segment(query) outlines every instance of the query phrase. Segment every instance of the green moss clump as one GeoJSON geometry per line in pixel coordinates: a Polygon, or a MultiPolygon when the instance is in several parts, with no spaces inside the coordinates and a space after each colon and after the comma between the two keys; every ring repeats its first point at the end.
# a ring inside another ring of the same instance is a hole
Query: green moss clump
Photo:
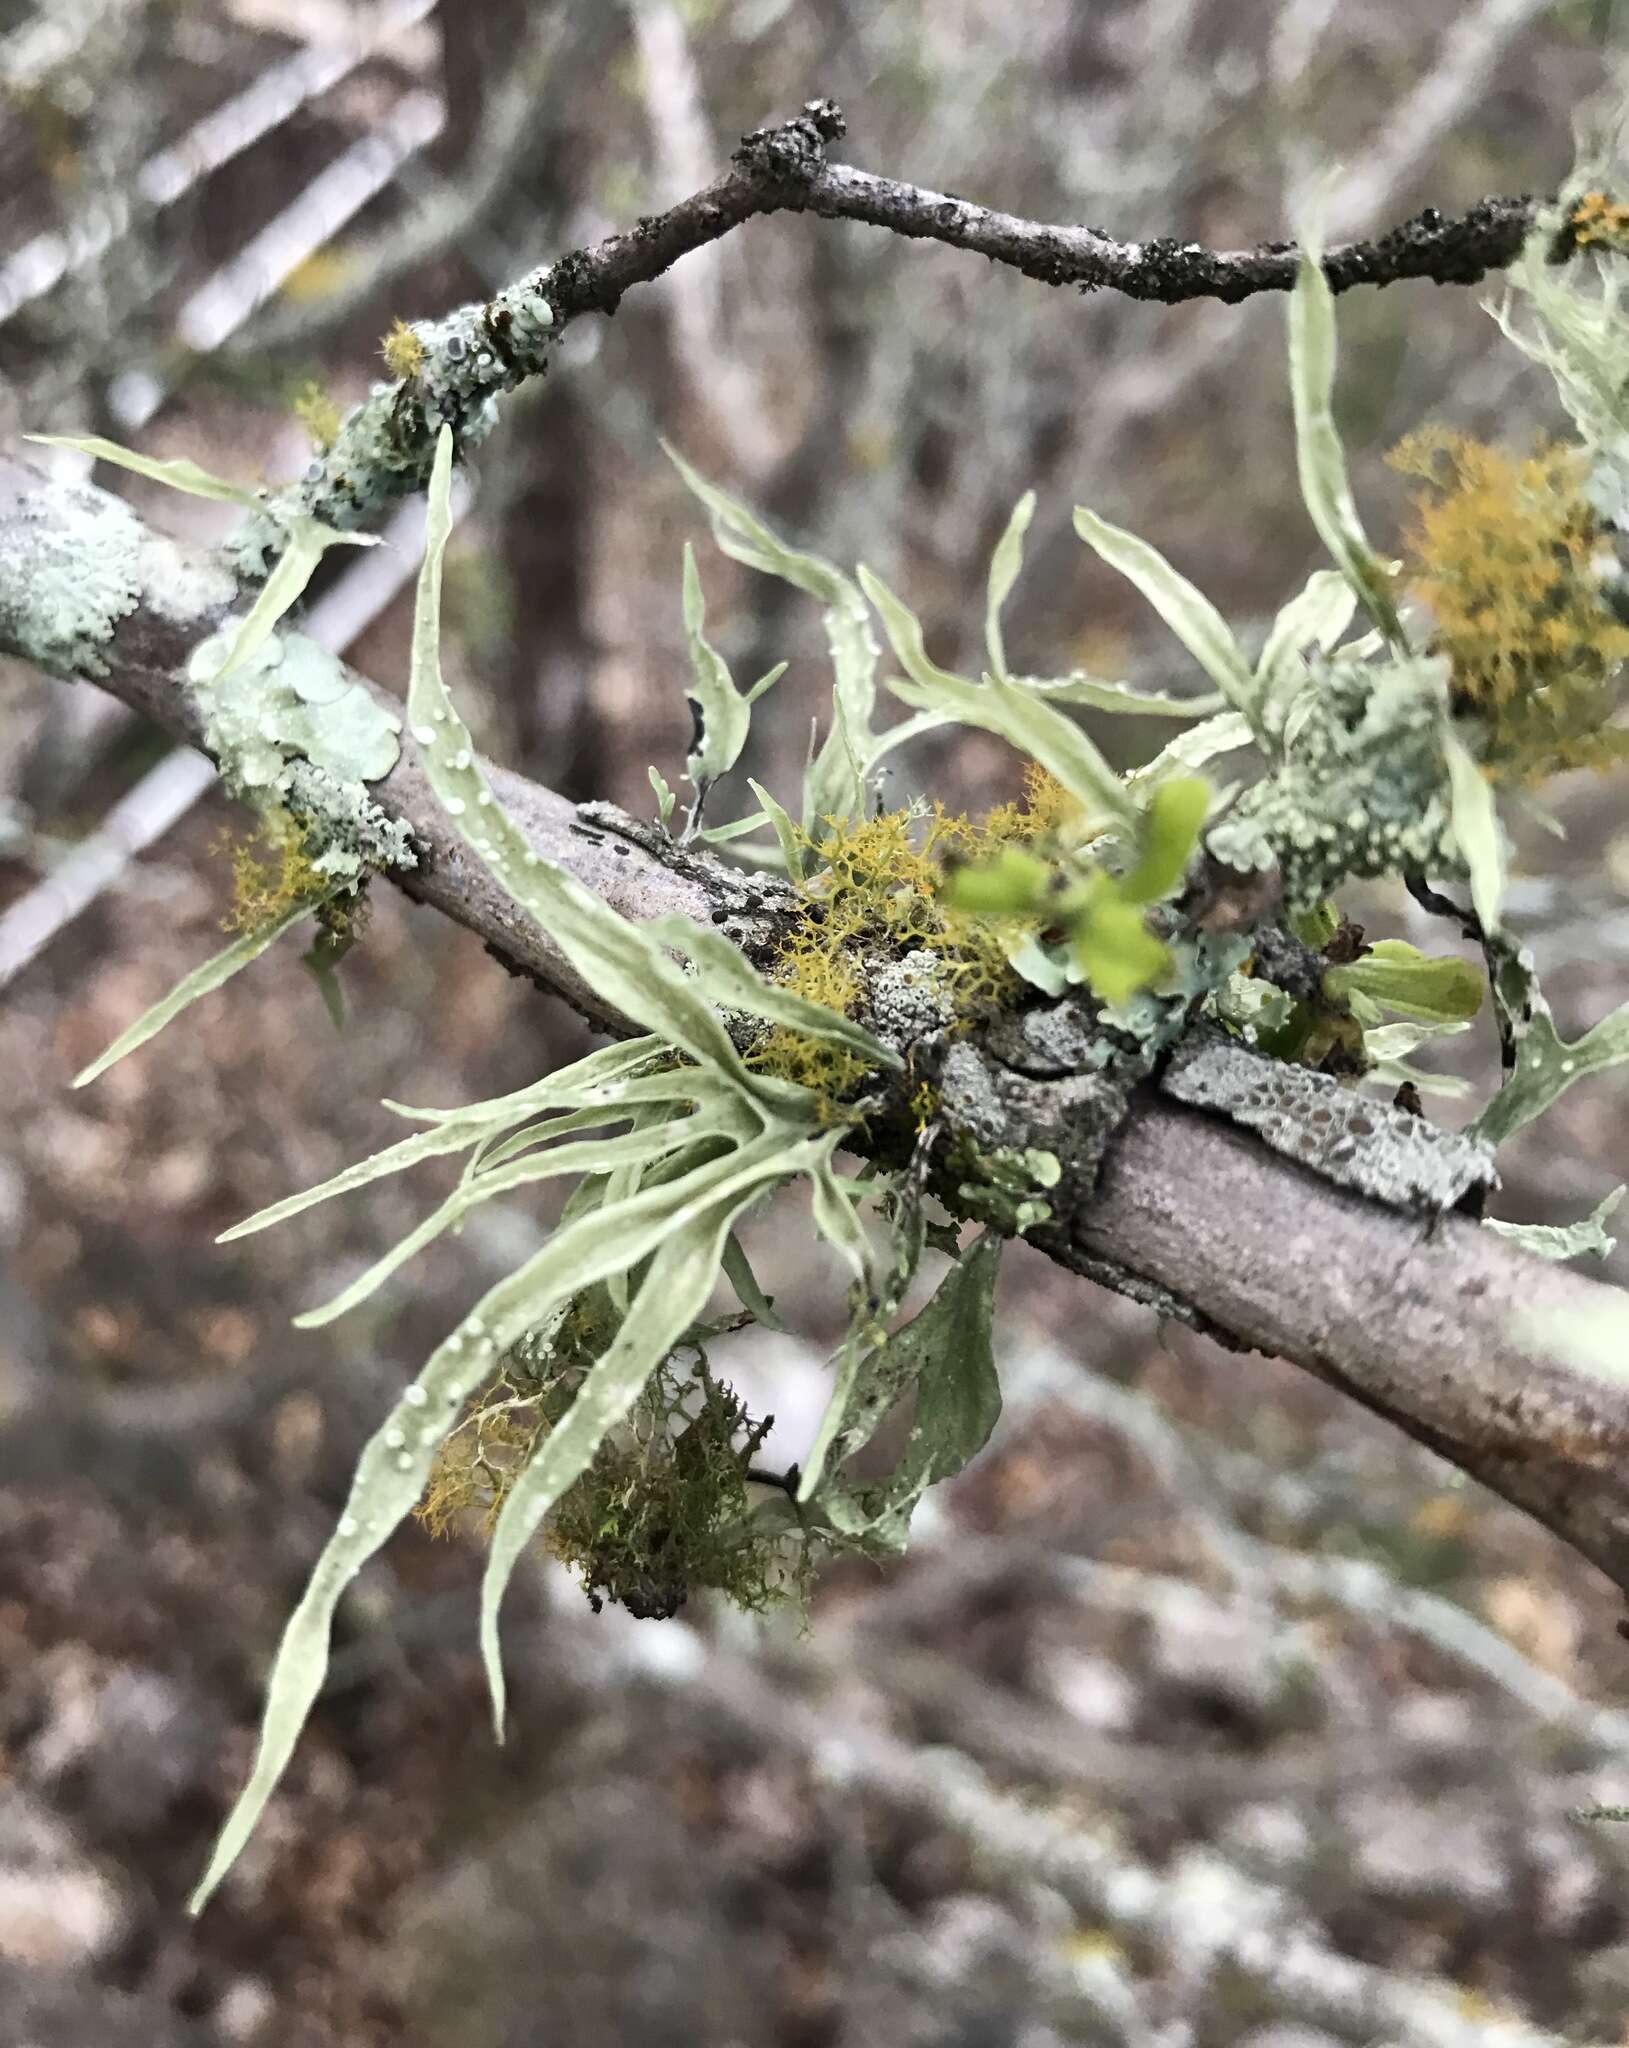
{"type": "MultiPolygon", "coordinates": [[[[751,1417],[732,1389],[712,1375],[699,1341],[671,1355],[652,1376],[626,1422],[601,1444],[588,1470],[570,1487],[548,1517],[543,1540],[550,1551],[577,1572],[596,1612],[609,1599],[640,1618],[670,1618],[696,1590],[711,1589],[751,1612],[805,1594],[812,1565],[795,1526],[751,1500],[749,1470],[770,1424],[751,1417]]],[[[417,1514],[436,1534],[446,1533],[462,1512],[476,1508],[489,1531],[518,1475],[572,1401],[587,1371],[616,1330],[617,1314],[604,1288],[581,1295],[553,1329],[533,1333],[516,1345],[444,1444],[417,1514]]]]}

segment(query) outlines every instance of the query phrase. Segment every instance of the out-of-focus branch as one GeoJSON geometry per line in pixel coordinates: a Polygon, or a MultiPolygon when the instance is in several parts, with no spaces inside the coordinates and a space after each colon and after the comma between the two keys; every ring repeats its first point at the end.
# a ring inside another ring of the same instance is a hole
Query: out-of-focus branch
{"type": "MultiPolygon", "coordinates": [[[[1571,1359],[1570,1331],[1626,1309],[1618,1291],[1531,1258],[1458,1215],[1430,1223],[1346,1191],[1269,1151],[1248,1133],[1149,1090],[1118,1131],[1097,1186],[1062,1184],[1051,1193],[1055,1220],[1029,1235],[1062,1265],[1096,1273],[1105,1264],[1240,1344],[1287,1357],[1345,1391],[1537,1517],[1629,1589],[1629,1386],[1580,1369],[1571,1359]]],[[[493,770],[493,784],[534,847],[627,916],[640,920],[674,912],[727,927],[750,953],[771,944],[787,899],[775,883],[746,878],[603,805],[576,806],[524,778],[493,770]]],[[[56,660],[57,671],[93,679],[182,741],[201,742],[201,720],[184,672],[191,649],[217,626],[237,594],[231,579],[154,534],[146,554],[148,586],[132,592],[109,638],[89,655],[56,660]],[[189,610],[176,593],[199,592],[189,610]]],[[[616,1029],[617,1017],[471,853],[434,794],[410,740],[396,766],[369,791],[385,813],[411,827],[425,858],[402,886],[482,938],[509,966],[559,993],[591,1021],[616,1029]]],[[[28,565],[70,559],[87,522],[85,490],[54,484],[26,465],[0,460],[0,650],[27,654],[48,643],[28,565]]],[[[996,1140],[1019,1150],[1046,1140],[1016,1107],[996,1140]]],[[[1008,1075],[988,1052],[991,1101],[1005,1102],[1008,1075]]]]}
{"type": "MultiPolygon", "coordinates": [[[[1301,252],[1291,241],[1228,252],[1162,238],[1124,242],[1095,227],[1037,222],[827,160],[827,149],[847,128],[836,102],[819,99],[793,120],[745,137],[727,172],[697,193],[589,249],[574,251],[508,287],[487,305],[467,307],[415,333],[412,374],[379,390],[351,416],[332,446],[280,500],[278,511],[315,515],[342,530],[370,522],[390,499],[420,487],[427,478],[437,429],[446,420],[469,443],[488,430],[495,398],[546,368],[563,325],[583,313],[613,314],[626,291],[661,277],[682,257],[717,241],[749,220],[786,212],[865,223],[976,254],[1049,285],[1105,290],[1166,304],[1206,298],[1230,302],[1294,286],[1301,252]]],[[[1335,291],[1414,278],[1470,284],[1514,260],[1535,217],[1535,201],[1525,198],[1488,198],[1454,219],[1429,211],[1373,240],[1334,245],[1320,260],[1335,291]]],[[[254,515],[232,544],[240,570],[262,575],[282,529],[271,515],[254,515]]]]}

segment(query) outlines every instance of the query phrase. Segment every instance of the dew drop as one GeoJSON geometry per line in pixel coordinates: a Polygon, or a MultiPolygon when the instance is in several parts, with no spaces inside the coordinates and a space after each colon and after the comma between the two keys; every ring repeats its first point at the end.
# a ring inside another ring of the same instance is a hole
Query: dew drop
{"type": "Polygon", "coordinates": [[[348,1515],[341,1518],[337,1525],[336,1533],[343,1538],[354,1537],[359,1531],[359,1524],[354,1517],[348,1515]]]}
{"type": "Polygon", "coordinates": [[[486,807],[492,804],[493,799],[490,789],[482,788],[478,794],[477,801],[480,806],[486,807]]]}
{"type": "Polygon", "coordinates": [[[444,800],[443,806],[449,815],[456,817],[462,815],[466,807],[464,799],[457,797],[449,797],[444,800]]]}
{"type": "Polygon", "coordinates": [[[452,765],[455,770],[466,770],[471,766],[472,758],[470,750],[466,748],[460,748],[454,755],[452,759],[452,765]]]}
{"type": "Polygon", "coordinates": [[[433,743],[437,736],[433,726],[418,725],[412,728],[412,736],[416,742],[422,746],[427,746],[433,743]]]}
{"type": "Polygon", "coordinates": [[[386,1434],[384,1440],[387,1447],[393,1449],[399,1449],[404,1445],[406,1440],[404,1432],[398,1428],[392,1428],[386,1434]]]}
{"type": "Polygon", "coordinates": [[[397,1469],[405,1473],[412,1470],[415,1464],[414,1453],[404,1450],[396,1458],[397,1469]]]}
{"type": "Polygon", "coordinates": [[[403,1397],[408,1406],[421,1407],[425,1405],[428,1397],[425,1390],[422,1386],[414,1385],[406,1389],[403,1397]]]}

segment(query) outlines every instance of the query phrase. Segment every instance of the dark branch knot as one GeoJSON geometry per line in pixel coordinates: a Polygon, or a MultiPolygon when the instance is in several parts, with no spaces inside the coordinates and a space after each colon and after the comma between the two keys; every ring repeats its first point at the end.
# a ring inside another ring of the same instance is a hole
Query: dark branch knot
{"type": "Polygon", "coordinates": [[[825,169],[827,145],[846,134],[846,121],[838,104],[828,97],[808,100],[800,114],[787,122],[747,134],[731,158],[736,167],[750,177],[778,185],[808,183],[825,169]]]}

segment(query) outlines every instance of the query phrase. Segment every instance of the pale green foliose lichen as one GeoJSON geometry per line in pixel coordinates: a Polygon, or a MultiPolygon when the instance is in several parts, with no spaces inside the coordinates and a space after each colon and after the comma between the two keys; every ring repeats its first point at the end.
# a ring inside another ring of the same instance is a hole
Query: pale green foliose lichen
{"type": "Polygon", "coordinates": [[[377,703],[334,656],[301,634],[274,635],[247,658],[220,672],[233,635],[226,631],[203,642],[193,651],[188,672],[204,717],[208,742],[228,783],[244,794],[289,809],[307,827],[314,866],[337,882],[358,882],[366,872],[413,867],[416,861],[410,829],[387,816],[367,795],[366,784],[387,774],[398,759],[400,720],[377,703]]]}

